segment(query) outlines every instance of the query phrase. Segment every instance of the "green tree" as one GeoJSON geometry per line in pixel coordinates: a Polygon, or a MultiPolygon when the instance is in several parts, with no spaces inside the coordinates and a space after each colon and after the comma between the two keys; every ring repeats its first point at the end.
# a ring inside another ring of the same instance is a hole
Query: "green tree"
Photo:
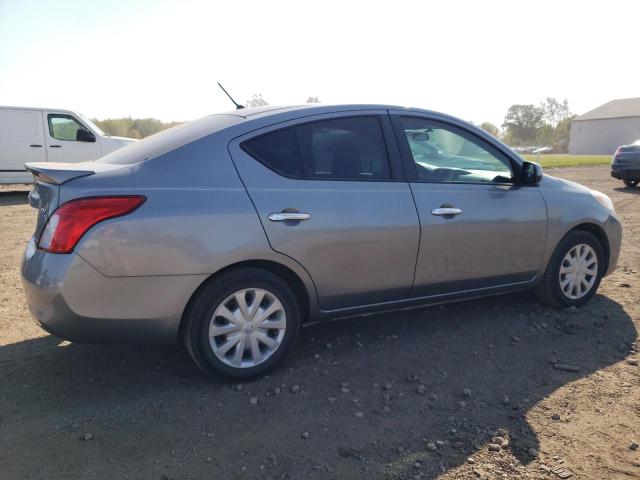
{"type": "Polygon", "coordinates": [[[543,124],[544,116],[544,110],[534,105],[527,105],[517,104],[509,107],[502,126],[506,129],[505,138],[510,145],[516,145],[531,144],[536,141],[537,131],[543,124]]]}
{"type": "Polygon", "coordinates": [[[483,122],[478,126],[482,129],[495,137],[499,137],[500,131],[498,127],[490,122],[483,122]]]}
{"type": "Polygon", "coordinates": [[[157,119],[152,118],[138,119],[133,119],[129,116],[124,118],[99,120],[93,119],[94,123],[108,135],[113,136],[119,136],[133,138],[144,138],[163,130],[180,124],[182,122],[173,122],[165,123],[157,119]]]}
{"type": "Polygon", "coordinates": [[[540,104],[540,108],[544,111],[544,118],[547,124],[548,124],[554,129],[564,120],[572,116],[569,107],[568,101],[566,98],[561,102],[553,97],[548,97],[540,104]]]}

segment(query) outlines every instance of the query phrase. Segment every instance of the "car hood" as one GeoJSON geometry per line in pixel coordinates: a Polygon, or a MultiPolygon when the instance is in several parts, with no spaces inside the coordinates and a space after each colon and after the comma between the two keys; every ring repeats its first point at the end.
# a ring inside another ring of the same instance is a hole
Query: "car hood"
{"type": "Polygon", "coordinates": [[[545,173],[541,182],[540,181],[540,186],[543,190],[564,191],[571,192],[589,193],[590,189],[583,185],[575,182],[560,178],[549,175],[545,173]]]}

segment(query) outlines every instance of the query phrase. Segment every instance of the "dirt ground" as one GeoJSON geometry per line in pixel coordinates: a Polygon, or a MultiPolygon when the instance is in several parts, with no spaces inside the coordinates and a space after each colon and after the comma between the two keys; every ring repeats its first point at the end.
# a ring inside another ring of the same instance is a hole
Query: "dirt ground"
{"type": "Polygon", "coordinates": [[[640,449],[633,450],[632,441],[640,442],[640,373],[637,334],[640,323],[640,189],[631,190],[610,178],[607,166],[549,171],[607,193],[613,198],[624,229],[624,242],[618,270],[604,281],[592,302],[572,313],[541,306],[528,292],[444,306],[345,320],[307,327],[291,357],[271,376],[239,386],[205,378],[193,365],[182,346],[98,345],[69,344],[47,334],[34,324],[26,307],[19,277],[20,257],[35,224],[35,211],[26,204],[26,192],[0,191],[0,479],[173,479],[264,478],[319,479],[436,478],[561,479],[560,467],[581,479],[640,479],[640,449]]]}

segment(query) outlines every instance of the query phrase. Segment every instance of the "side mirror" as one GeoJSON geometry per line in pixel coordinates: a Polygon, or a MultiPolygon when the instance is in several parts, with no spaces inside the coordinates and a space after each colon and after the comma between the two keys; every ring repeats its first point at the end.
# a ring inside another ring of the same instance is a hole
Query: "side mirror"
{"type": "Polygon", "coordinates": [[[524,161],[522,165],[520,179],[520,183],[523,185],[534,186],[539,184],[542,179],[542,167],[538,163],[532,162],[524,161]]]}
{"type": "Polygon", "coordinates": [[[76,136],[76,140],[78,141],[85,142],[95,142],[96,138],[94,134],[88,130],[82,128],[77,130],[76,136]]]}

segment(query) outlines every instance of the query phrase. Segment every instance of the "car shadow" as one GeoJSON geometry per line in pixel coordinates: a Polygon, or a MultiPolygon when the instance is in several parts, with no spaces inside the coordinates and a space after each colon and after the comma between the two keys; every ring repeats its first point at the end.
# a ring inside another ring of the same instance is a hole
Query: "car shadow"
{"type": "Polygon", "coordinates": [[[613,191],[614,190],[619,192],[636,194],[640,194],[640,187],[614,187],[613,191]]]}
{"type": "MultiPolygon", "coordinates": [[[[144,478],[215,478],[255,478],[261,476],[304,478],[413,478],[418,461],[421,478],[432,479],[461,464],[499,432],[509,439],[509,449],[522,463],[529,463],[540,442],[525,417],[529,411],[559,388],[626,358],[636,337],[635,325],[619,304],[600,294],[576,312],[561,311],[541,306],[528,295],[516,294],[456,304],[362,317],[313,325],[304,329],[295,351],[273,374],[240,386],[201,375],[181,346],[74,344],[46,336],[0,347],[0,399],[3,463],[17,478],[26,473],[56,478],[55,472],[68,472],[70,478],[108,465],[111,474],[119,478],[133,468],[150,473],[144,478]],[[77,440],[86,432],[91,432],[97,446],[80,447],[77,440]]],[[[556,417],[565,413],[548,411],[550,429],[556,417]]]]}
{"type": "Polygon", "coordinates": [[[18,205],[25,204],[29,203],[28,197],[29,191],[25,190],[24,191],[16,190],[0,190],[0,206],[18,205]]]}

